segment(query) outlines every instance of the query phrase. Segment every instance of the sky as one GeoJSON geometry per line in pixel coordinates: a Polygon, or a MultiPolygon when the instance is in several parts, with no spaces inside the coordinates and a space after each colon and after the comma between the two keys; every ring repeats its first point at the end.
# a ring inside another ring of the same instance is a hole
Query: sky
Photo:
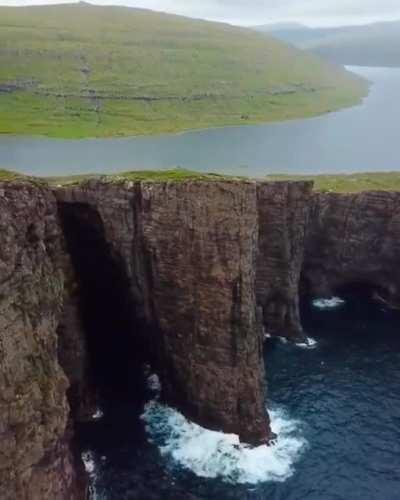
{"type": "MultiPolygon", "coordinates": [[[[314,26],[329,26],[355,24],[362,24],[375,21],[400,19],[400,0],[89,0],[95,4],[103,5],[114,4],[145,8],[194,17],[240,25],[253,25],[277,22],[299,22],[314,26]]],[[[0,0],[0,5],[18,6],[32,4],[65,3],[69,0],[0,0]]]]}

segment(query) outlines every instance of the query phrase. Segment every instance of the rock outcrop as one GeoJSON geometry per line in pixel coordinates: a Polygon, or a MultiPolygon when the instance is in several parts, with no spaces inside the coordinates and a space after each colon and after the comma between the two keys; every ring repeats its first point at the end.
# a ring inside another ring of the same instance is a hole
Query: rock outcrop
{"type": "Polygon", "coordinates": [[[400,256],[400,193],[379,191],[352,194],[314,193],[312,199],[303,273],[304,286],[311,295],[322,297],[329,297],[346,287],[357,286],[371,291],[376,297],[394,306],[400,306],[400,271],[398,267],[400,256]]]}
{"type": "Polygon", "coordinates": [[[258,199],[258,214],[259,236],[256,277],[257,302],[261,306],[263,313],[263,321],[266,333],[270,335],[289,337],[295,339],[303,336],[300,319],[299,304],[299,283],[303,262],[305,241],[313,182],[274,182],[272,183],[259,183],[257,187],[258,199]]]}
{"type": "Polygon", "coordinates": [[[163,397],[196,421],[208,427],[239,434],[242,440],[255,444],[268,441],[270,434],[265,407],[261,327],[257,314],[255,295],[255,264],[258,248],[258,221],[256,184],[252,182],[127,183],[120,185],[91,182],[85,186],[56,191],[63,219],[74,212],[76,226],[87,222],[90,211],[93,223],[98,226],[113,262],[118,262],[127,278],[132,323],[140,327],[131,333],[140,339],[139,350],[146,351],[149,347],[162,380],[163,397]]]}
{"type": "Polygon", "coordinates": [[[58,362],[56,332],[63,305],[63,274],[60,263],[62,252],[62,237],[57,217],[56,201],[49,190],[27,183],[0,183],[0,443],[0,498],[4,500],[24,499],[28,500],[81,498],[84,488],[78,479],[78,471],[70,445],[69,412],[66,394],[68,381],[58,362]]]}

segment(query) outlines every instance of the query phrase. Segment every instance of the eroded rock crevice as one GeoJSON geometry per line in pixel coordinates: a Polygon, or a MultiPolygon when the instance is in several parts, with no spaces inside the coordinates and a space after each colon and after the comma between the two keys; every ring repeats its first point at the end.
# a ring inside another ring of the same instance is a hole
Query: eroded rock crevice
{"type": "MultiPolygon", "coordinates": [[[[59,202],[58,207],[61,223],[76,279],[77,299],[75,314],[79,317],[81,341],[84,347],[85,369],[81,371],[82,378],[76,381],[75,393],[81,397],[87,390],[89,402],[94,403],[96,399],[122,397],[126,394],[139,400],[143,398],[144,388],[143,365],[148,362],[150,355],[149,351],[150,347],[143,339],[143,326],[136,316],[136,308],[124,262],[121,257],[112,250],[106,240],[103,222],[97,210],[92,205],[81,203],[71,204],[59,202]]],[[[69,331],[76,330],[76,321],[71,325],[65,325],[69,331]]],[[[75,404],[83,403],[78,399],[75,404]]]]}
{"type": "Polygon", "coordinates": [[[311,182],[278,182],[274,183],[259,183],[257,187],[257,195],[259,238],[256,274],[256,284],[257,302],[261,306],[265,331],[268,335],[288,337],[294,340],[304,337],[300,319],[299,304],[299,283],[304,260],[304,249],[307,232],[312,186],[311,182]]]}

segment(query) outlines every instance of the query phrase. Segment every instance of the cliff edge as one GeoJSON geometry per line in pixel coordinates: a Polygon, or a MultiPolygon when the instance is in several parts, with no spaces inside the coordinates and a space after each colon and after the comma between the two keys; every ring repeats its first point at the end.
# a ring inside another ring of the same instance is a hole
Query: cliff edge
{"type": "Polygon", "coordinates": [[[80,498],[85,486],[79,484],[79,468],[76,464],[70,445],[69,410],[66,395],[68,381],[58,362],[57,345],[57,328],[63,305],[63,292],[64,278],[60,263],[62,252],[62,236],[58,219],[56,201],[49,189],[25,182],[0,182],[0,442],[0,498],[6,499],[80,498]]]}

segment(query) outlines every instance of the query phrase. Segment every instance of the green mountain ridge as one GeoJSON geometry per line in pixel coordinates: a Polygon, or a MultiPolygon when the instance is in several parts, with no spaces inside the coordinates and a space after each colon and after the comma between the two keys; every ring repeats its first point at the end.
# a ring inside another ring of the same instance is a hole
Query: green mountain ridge
{"type": "Polygon", "coordinates": [[[315,57],[248,29],[128,7],[103,7],[80,3],[29,7],[0,7],[0,133],[40,135],[59,137],[97,137],[179,132],[184,130],[272,121],[316,115],[355,104],[367,93],[367,83],[343,69],[324,62],[315,57]]]}
{"type": "Polygon", "coordinates": [[[400,67],[400,20],[391,22],[381,22],[358,26],[349,26],[329,28],[311,28],[300,25],[266,25],[255,27],[254,29],[302,49],[308,50],[330,61],[338,64],[368,66],[400,67]]]}

